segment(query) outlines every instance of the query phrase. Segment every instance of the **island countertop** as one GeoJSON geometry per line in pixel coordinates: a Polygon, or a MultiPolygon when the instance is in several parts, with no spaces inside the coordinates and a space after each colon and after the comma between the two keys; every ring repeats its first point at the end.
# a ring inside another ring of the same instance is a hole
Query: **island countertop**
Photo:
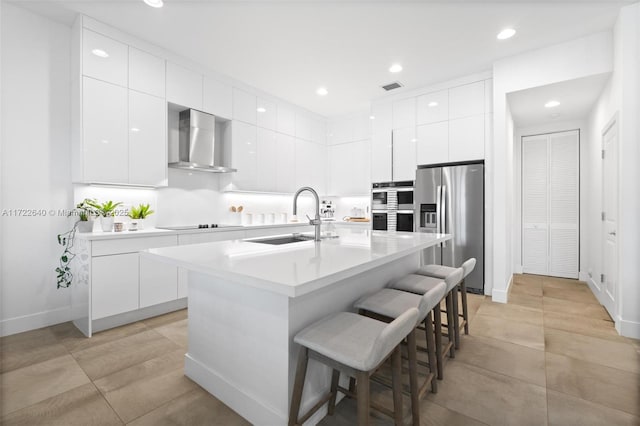
{"type": "Polygon", "coordinates": [[[324,239],[320,242],[306,241],[280,245],[270,245],[248,240],[237,240],[152,249],[140,253],[143,256],[241,284],[270,291],[293,298],[307,294],[349,277],[380,266],[452,238],[449,234],[373,231],[366,229],[337,230],[338,238],[324,239]]]}

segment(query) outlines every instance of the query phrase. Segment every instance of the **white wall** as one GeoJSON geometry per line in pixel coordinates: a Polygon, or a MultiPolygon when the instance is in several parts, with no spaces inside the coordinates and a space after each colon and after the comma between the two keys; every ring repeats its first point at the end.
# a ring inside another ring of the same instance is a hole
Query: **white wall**
{"type": "Polygon", "coordinates": [[[2,334],[9,334],[67,320],[69,313],[69,290],[56,289],[55,267],[62,248],[56,244],[56,234],[65,231],[71,223],[67,217],[49,214],[49,210],[67,209],[71,204],[69,124],[70,116],[70,28],[3,2],[1,21],[2,88],[1,195],[3,210],[20,209],[44,209],[45,217],[1,216],[3,268],[1,274],[2,294],[2,334]]]}
{"type": "Polygon", "coordinates": [[[494,142],[491,150],[487,151],[486,159],[487,169],[487,201],[492,205],[486,209],[490,218],[487,223],[486,236],[492,240],[492,250],[487,255],[487,283],[492,286],[493,301],[506,302],[513,268],[513,257],[512,247],[514,227],[512,222],[513,218],[513,206],[516,199],[513,189],[513,150],[512,133],[509,129],[510,114],[508,112],[507,93],[612,71],[612,33],[603,32],[572,41],[506,58],[494,63],[494,84],[493,88],[494,114],[494,142]]]}

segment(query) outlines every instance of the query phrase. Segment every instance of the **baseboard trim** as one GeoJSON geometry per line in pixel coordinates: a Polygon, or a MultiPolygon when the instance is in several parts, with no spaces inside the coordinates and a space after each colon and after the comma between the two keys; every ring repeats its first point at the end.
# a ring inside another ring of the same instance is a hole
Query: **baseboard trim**
{"type": "Polygon", "coordinates": [[[624,320],[619,316],[618,319],[615,323],[616,329],[620,335],[627,337],[636,339],[640,339],[640,322],[630,321],[624,320]]]}
{"type": "Polygon", "coordinates": [[[511,276],[508,281],[505,289],[495,289],[495,287],[492,291],[492,300],[493,302],[502,303],[507,303],[508,301],[508,294],[511,284],[512,284],[513,276],[511,276]]]}
{"type": "Polygon", "coordinates": [[[183,298],[143,308],[109,317],[93,320],[91,326],[91,333],[94,333],[108,329],[118,327],[127,324],[164,314],[178,310],[187,308],[187,298],[183,298]]]}
{"type": "Polygon", "coordinates": [[[591,278],[588,273],[581,271],[579,271],[579,275],[578,279],[581,281],[585,282],[589,282],[589,281],[591,278]]]}
{"type": "Polygon", "coordinates": [[[522,274],[523,272],[523,266],[521,265],[514,265],[514,267],[513,269],[515,274],[522,274]]]}
{"type": "Polygon", "coordinates": [[[45,311],[18,317],[10,318],[0,321],[0,336],[7,336],[23,332],[37,329],[65,322],[73,320],[72,309],[70,305],[65,307],[53,310],[45,311]]]}

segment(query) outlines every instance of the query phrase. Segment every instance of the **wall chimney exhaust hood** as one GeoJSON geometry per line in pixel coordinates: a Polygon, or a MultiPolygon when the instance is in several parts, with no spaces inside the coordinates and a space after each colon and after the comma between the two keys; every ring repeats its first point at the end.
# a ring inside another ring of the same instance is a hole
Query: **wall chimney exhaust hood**
{"type": "Polygon", "coordinates": [[[219,173],[224,173],[235,172],[238,170],[222,165],[223,153],[223,142],[216,139],[216,116],[192,109],[188,109],[180,112],[179,117],[179,134],[178,153],[179,161],[175,162],[169,163],[169,167],[189,170],[219,173]]]}

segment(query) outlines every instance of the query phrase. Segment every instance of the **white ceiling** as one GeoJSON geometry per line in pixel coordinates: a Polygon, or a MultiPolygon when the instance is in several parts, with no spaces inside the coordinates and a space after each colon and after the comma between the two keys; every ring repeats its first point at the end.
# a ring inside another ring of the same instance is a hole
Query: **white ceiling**
{"type": "Polygon", "coordinates": [[[564,121],[587,118],[610,76],[610,72],[603,74],[547,85],[508,94],[508,100],[515,127],[526,127],[550,123],[556,121],[564,121]],[[551,108],[545,108],[545,104],[552,99],[561,102],[559,106],[551,108]]]}
{"type": "Polygon", "coordinates": [[[33,10],[61,19],[69,16],[61,8],[82,13],[143,39],[175,52],[207,67],[325,116],[332,116],[366,109],[371,100],[385,95],[379,86],[395,80],[402,82],[407,90],[490,69],[495,59],[550,45],[611,28],[621,5],[628,3],[615,0],[599,2],[536,2],[506,1],[490,3],[479,2],[385,1],[272,1],[204,1],[166,0],[162,9],[152,9],[139,0],[109,1],[90,0],[77,1],[17,1],[33,10]],[[504,41],[496,41],[497,31],[512,25],[518,32],[514,38],[504,41]],[[388,69],[393,62],[400,62],[405,70],[398,74],[389,74],[388,69]],[[314,93],[320,85],[328,87],[329,95],[321,98],[314,93]]]}

